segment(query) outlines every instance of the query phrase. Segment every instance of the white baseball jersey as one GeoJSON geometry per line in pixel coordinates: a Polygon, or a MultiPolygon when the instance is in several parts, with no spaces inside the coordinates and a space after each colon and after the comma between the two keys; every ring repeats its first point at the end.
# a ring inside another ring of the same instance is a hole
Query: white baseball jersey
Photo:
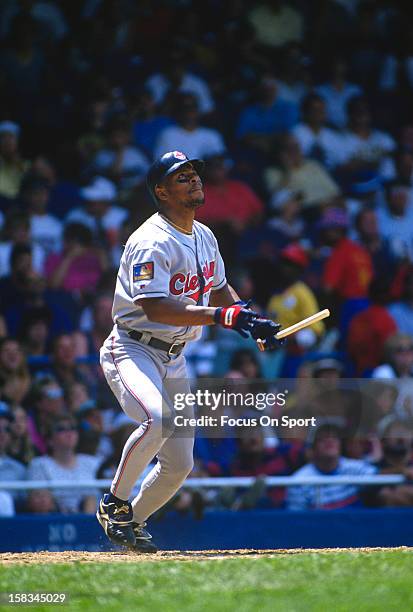
{"type": "Polygon", "coordinates": [[[176,327],[148,320],[142,308],[136,301],[140,298],[169,297],[187,304],[208,306],[211,290],[221,289],[226,283],[225,270],[216,239],[211,230],[200,222],[194,221],[193,234],[189,235],[178,230],[163,217],[159,213],[155,213],[138,228],[128,239],[121,260],[116,285],[112,313],[114,322],[123,327],[143,332],[149,332],[155,337],[168,342],[187,342],[199,338],[201,334],[201,326],[176,327]],[[202,274],[201,283],[198,277],[202,274]]]}

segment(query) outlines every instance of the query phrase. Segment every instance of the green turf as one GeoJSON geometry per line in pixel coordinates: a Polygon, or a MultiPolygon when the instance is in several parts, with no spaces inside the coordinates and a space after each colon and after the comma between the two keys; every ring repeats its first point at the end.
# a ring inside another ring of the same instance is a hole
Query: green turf
{"type": "Polygon", "coordinates": [[[3,566],[0,571],[0,591],[67,591],[71,602],[66,605],[18,606],[19,609],[42,610],[102,610],[102,612],[139,610],[170,612],[261,611],[333,611],[398,611],[413,610],[413,554],[409,551],[382,551],[369,554],[350,552],[323,554],[311,553],[263,558],[249,558],[195,561],[170,561],[130,563],[19,565],[3,566]]]}

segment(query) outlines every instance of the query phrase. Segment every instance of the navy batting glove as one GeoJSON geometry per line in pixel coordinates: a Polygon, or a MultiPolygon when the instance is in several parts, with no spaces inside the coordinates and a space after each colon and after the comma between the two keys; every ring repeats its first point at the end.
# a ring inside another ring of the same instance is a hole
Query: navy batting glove
{"type": "Polygon", "coordinates": [[[220,307],[215,310],[214,317],[214,322],[226,328],[236,330],[243,338],[248,338],[252,328],[254,320],[259,317],[259,314],[240,305],[232,305],[228,307],[220,307]]]}
{"type": "Polygon", "coordinates": [[[251,336],[256,340],[261,339],[261,350],[273,350],[282,344],[283,344],[284,340],[277,340],[274,335],[281,329],[281,325],[276,323],[269,319],[263,317],[259,317],[254,320],[251,331],[251,336]]]}

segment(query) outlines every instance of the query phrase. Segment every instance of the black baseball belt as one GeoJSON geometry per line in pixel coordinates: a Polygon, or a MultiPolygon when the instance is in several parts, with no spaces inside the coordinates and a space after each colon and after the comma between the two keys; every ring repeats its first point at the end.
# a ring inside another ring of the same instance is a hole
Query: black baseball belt
{"type": "Polygon", "coordinates": [[[131,330],[118,325],[119,328],[125,330],[128,336],[132,339],[143,344],[159,350],[165,351],[169,355],[179,355],[182,351],[185,346],[185,343],[169,343],[159,339],[152,336],[146,332],[140,332],[136,330],[131,330]]]}

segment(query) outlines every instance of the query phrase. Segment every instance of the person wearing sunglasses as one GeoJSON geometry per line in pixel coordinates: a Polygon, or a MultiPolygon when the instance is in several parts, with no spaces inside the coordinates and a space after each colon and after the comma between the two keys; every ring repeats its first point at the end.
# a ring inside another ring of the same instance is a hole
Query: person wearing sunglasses
{"type": "MultiPolygon", "coordinates": [[[[78,432],[76,423],[71,417],[63,416],[54,421],[48,441],[50,450],[48,455],[34,458],[29,466],[28,473],[29,480],[68,481],[80,481],[94,478],[99,464],[99,459],[93,456],[75,452],[78,442],[78,432]]],[[[98,491],[93,491],[73,488],[75,489],[54,489],[54,497],[60,512],[65,513],[74,513],[78,512],[93,513],[96,509],[96,502],[98,491]]]]}

